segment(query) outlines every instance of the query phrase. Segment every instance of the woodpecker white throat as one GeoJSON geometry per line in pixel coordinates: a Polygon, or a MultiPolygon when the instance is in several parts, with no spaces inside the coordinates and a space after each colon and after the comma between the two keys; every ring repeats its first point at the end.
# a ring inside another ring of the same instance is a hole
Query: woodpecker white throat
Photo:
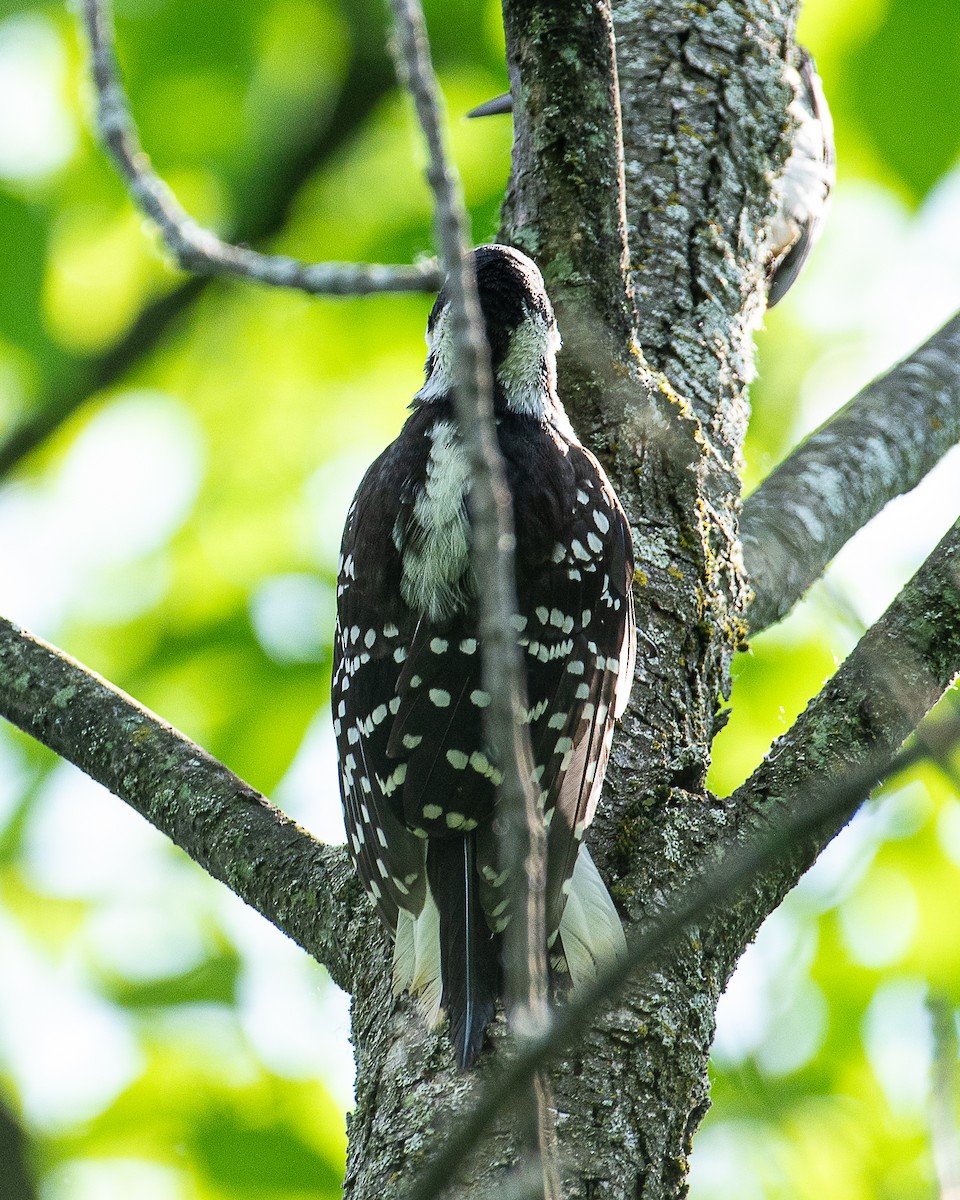
{"type": "MultiPolygon", "coordinates": [[[[368,469],[348,514],[339,569],[332,703],[348,844],[361,879],[394,941],[394,990],[414,993],[431,1023],[446,1015],[459,1066],[468,1066],[479,1052],[500,994],[500,936],[511,918],[508,882],[499,867],[492,815],[501,772],[484,735],[483,716],[491,698],[481,679],[476,580],[470,562],[469,469],[452,406],[455,346],[450,333],[448,297],[443,289],[428,319],[426,377],[400,435],[368,469]]],[[[547,834],[546,912],[552,966],[578,986],[625,948],[620,919],[582,840],[600,796],[614,725],[629,696],[635,651],[632,542],[626,518],[600,464],[574,437],[556,390],[557,327],[540,272],[531,260],[510,247],[490,245],[474,251],[478,291],[494,376],[497,434],[514,506],[518,608],[513,624],[525,663],[533,773],[547,834]]]]}

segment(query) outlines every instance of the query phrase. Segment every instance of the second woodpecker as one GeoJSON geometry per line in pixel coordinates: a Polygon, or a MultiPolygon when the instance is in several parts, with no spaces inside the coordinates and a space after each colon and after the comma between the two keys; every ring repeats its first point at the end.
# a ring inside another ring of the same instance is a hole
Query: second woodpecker
{"type": "MultiPolygon", "coordinates": [[[[445,1014],[459,1065],[470,1065],[481,1049],[501,988],[500,942],[510,913],[509,887],[499,865],[493,813],[501,772],[484,734],[483,715],[492,698],[483,687],[478,629],[478,580],[471,565],[470,470],[452,405],[456,354],[447,290],[442,290],[428,320],[426,378],[400,435],[370,467],[349,510],[340,560],[332,701],[348,842],[360,876],[394,942],[393,989],[413,992],[431,1023],[445,1014]]],[[[614,727],[630,693],[635,650],[632,542],[627,520],[601,466],[576,439],[557,394],[555,357],[561,341],[540,272],[529,258],[506,246],[490,245],[474,251],[478,296],[491,356],[497,435],[514,507],[518,609],[513,626],[524,657],[533,775],[547,832],[546,920],[553,967],[581,984],[626,947],[619,917],[583,842],[601,791],[614,727]]]]}
{"type": "MultiPolygon", "coordinates": [[[[823,228],[836,178],[836,159],[832,119],[821,81],[812,56],[803,46],[797,46],[798,66],[784,65],[784,79],[795,93],[787,111],[793,123],[791,151],[774,186],[775,211],[764,245],[769,309],[779,303],[797,279],[823,228]]],[[[472,109],[467,116],[482,117],[512,112],[512,98],[508,92],[472,109]]]]}

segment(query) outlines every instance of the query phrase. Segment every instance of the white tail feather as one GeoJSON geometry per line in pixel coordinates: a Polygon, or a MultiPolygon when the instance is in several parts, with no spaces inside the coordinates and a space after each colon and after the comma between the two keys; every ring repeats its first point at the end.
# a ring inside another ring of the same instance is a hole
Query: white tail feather
{"type": "Polygon", "coordinates": [[[573,986],[579,987],[595,978],[600,967],[626,954],[626,942],[619,916],[608,892],[586,847],[581,845],[572,876],[571,886],[561,919],[559,933],[573,986]]]}
{"type": "Polygon", "coordinates": [[[433,1026],[439,1019],[442,990],[440,966],[439,912],[429,888],[422,910],[416,917],[402,909],[399,913],[393,960],[393,991],[396,996],[406,989],[417,998],[417,1006],[427,1021],[433,1026]]]}
{"type": "Polygon", "coordinates": [[[411,986],[415,970],[415,932],[416,918],[410,913],[401,909],[398,913],[397,927],[394,944],[392,983],[394,995],[398,996],[411,986]]]}

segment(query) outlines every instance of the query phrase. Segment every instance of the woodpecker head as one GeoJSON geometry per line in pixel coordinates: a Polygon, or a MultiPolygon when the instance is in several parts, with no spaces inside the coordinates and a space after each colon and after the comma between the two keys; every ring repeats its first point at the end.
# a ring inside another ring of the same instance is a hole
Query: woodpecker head
{"type": "MultiPolygon", "coordinates": [[[[481,246],[473,252],[478,295],[495,383],[495,408],[500,411],[504,409],[565,425],[566,421],[556,393],[556,354],[562,344],[553,311],[540,271],[531,259],[512,247],[494,244],[481,246]]],[[[425,368],[426,382],[416,398],[422,402],[449,397],[456,377],[448,284],[443,285],[428,320],[426,339],[429,352],[425,368]]]]}

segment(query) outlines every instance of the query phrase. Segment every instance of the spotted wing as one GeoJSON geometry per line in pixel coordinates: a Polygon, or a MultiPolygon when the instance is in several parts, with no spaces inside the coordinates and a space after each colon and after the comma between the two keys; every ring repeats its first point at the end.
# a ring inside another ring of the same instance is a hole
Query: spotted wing
{"type": "Polygon", "coordinates": [[[530,733],[540,799],[548,829],[547,920],[551,935],[557,930],[581,840],[594,815],[608,759],[615,720],[627,702],[633,673],[635,634],[632,596],[633,556],[629,525],[603,471],[591,454],[576,444],[569,446],[565,461],[571,477],[566,504],[548,549],[542,542],[542,525],[531,531],[521,515],[522,489],[518,498],[518,578],[524,580],[519,599],[527,621],[521,640],[526,656],[530,733]]]}
{"type": "Polygon", "coordinates": [[[399,707],[398,682],[413,632],[412,616],[400,597],[400,564],[392,533],[404,479],[410,477],[409,465],[395,461],[397,442],[368,471],[349,512],[344,533],[338,576],[338,614],[335,634],[332,704],[348,845],[362,881],[388,927],[395,931],[399,909],[419,914],[425,897],[425,846],[396,816],[394,797],[401,784],[404,766],[390,758],[388,745],[393,718],[399,707]]]}

